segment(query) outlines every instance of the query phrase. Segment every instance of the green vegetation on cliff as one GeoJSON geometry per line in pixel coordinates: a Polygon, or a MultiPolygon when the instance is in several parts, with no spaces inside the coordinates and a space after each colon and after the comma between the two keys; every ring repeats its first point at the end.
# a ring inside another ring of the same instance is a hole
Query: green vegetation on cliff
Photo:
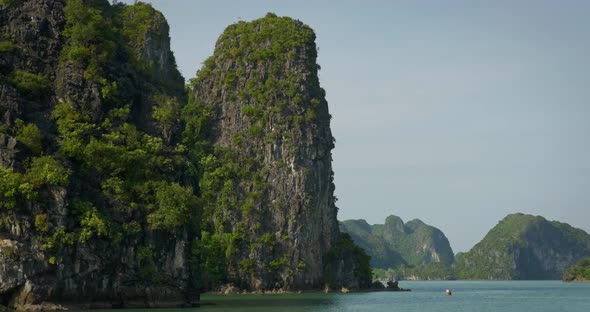
{"type": "Polygon", "coordinates": [[[115,30],[113,26],[112,11],[107,2],[100,0],[93,0],[84,2],[83,0],[67,0],[64,8],[64,12],[66,20],[66,25],[63,33],[67,40],[61,53],[62,62],[67,63],[67,62],[79,64],[85,69],[84,73],[84,77],[93,82],[103,85],[108,84],[104,75],[104,68],[111,62],[115,56],[116,43],[115,30]]]}
{"type": "Polygon", "coordinates": [[[548,221],[542,217],[520,214],[513,214],[507,216],[497,225],[477,244],[468,252],[457,257],[456,272],[458,278],[463,279],[560,279],[566,268],[573,264],[575,260],[590,255],[590,235],[584,231],[556,221],[548,221]]]}
{"type": "MultiPolygon", "coordinates": [[[[315,35],[311,28],[301,22],[269,13],[266,17],[249,22],[239,22],[228,27],[218,39],[214,54],[206,60],[190,84],[190,99],[183,115],[191,113],[183,139],[193,157],[200,157],[200,188],[203,207],[202,239],[196,249],[210,251],[201,254],[201,262],[206,264],[204,271],[205,284],[209,287],[229,282],[252,289],[322,287],[323,257],[330,247],[338,245],[329,258],[338,258],[333,254],[338,250],[352,256],[359,254],[338,237],[330,158],[333,141],[329,127],[329,116],[324,90],[320,87],[317,73],[315,35]],[[319,186],[313,179],[327,181],[319,186]],[[202,142],[213,142],[212,149],[202,142]],[[317,250],[312,254],[308,253],[311,248],[317,250]]],[[[364,269],[356,270],[370,272],[362,256],[354,265],[366,265],[364,269]]],[[[335,280],[342,280],[339,275],[332,271],[335,280]]]]}
{"type": "Polygon", "coordinates": [[[3,7],[8,8],[13,7],[18,0],[0,0],[0,7],[3,7]]]}
{"type": "Polygon", "coordinates": [[[229,27],[220,38],[214,53],[186,89],[169,46],[168,26],[162,14],[143,2],[128,5],[101,0],[33,0],[1,2],[0,15],[11,23],[0,25],[0,33],[6,34],[8,26],[20,28],[0,38],[0,86],[3,90],[0,131],[0,276],[0,305],[18,309],[30,304],[36,309],[44,309],[47,302],[73,302],[83,297],[90,301],[113,297],[124,298],[107,304],[124,307],[129,301],[150,299],[145,304],[186,304],[194,300],[197,287],[207,289],[228,282],[240,287],[259,290],[319,288],[323,286],[361,288],[370,284],[369,257],[346,236],[338,232],[330,152],[334,145],[329,126],[330,116],[317,74],[315,36],[311,28],[298,21],[272,14],[250,23],[241,22],[229,27]],[[220,124],[221,105],[237,115],[227,119],[235,124],[220,124]],[[19,26],[20,21],[42,21],[19,26]],[[30,39],[39,37],[40,46],[30,39]]]}
{"type": "MultiPolygon", "coordinates": [[[[454,255],[447,239],[441,231],[416,219],[405,223],[397,216],[388,216],[384,224],[369,225],[365,220],[348,220],[341,222],[340,227],[342,231],[350,234],[356,243],[367,251],[371,258],[371,264],[376,268],[385,269],[402,268],[411,268],[436,263],[442,263],[447,266],[454,262],[454,255]]],[[[428,268],[422,268],[423,271],[428,271],[428,268]]]]}
{"type": "Polygon", "coordinates": [[[576,264],[570,267],[564,272],[562,280],[569,282],[576,281],[586,282],[590,282],[590,258],[584,258],[579,260],[576,264]]]}
{"type": "Polygon", "coordinates": [[[48,79],[43,75],[36,74],[28,72],[24,70],[17,69],[11,73],[9,77],[9,82],[15,86],[22,94],[30,98],[37,98],[48,92],[50,87],[48,79]]]}
{"type": "MultiPolygon", "coordinates": [[[[90,203],[100,210],[141,209],[147,213],[147,220],[128,220],[147,224],[149,228],[173,231],[191,221],[190,215],[199,215],[195,209],[196,196],[190,185],[180,186],[177,172],[186,171],[187,160],[183,146],[173,142],[167,144],[162,137],[140,128],[141,124],[133,119],[132,110],[144,104],[135,102],[125,94],[118,92],[118,84],[127,83],[116,68],[122,67],[114,56],[118,46],[128,41],[119,34],[127,32],[127,22],[123,13],[117,14],[117,10],[126,11],[131,10],[156,12],[149,6],[142,4],[135,6],[109,6],[102,1],[85,3],[80,0],[68,0],[64,10],[67,23],[64,33],[68,40],[62,52],[62,68],[70,64],[81,65],[84,69],[84,77],[101,89],[101,107],[98,111],[88,106],[88,102],[77,100],[73,97],[55,106],[52,115],[57,125],[59,136],[58,155],[69,162],[74,172],[72,179],[82,183],[75,183],[79,188],[70,190],[70,195],[73,199],[90,203]],[[124,25],[121,30],[115,25],[124,25]]],[[[164,91],[173,94],[182,93],[182,85],[164,91]]],[[[135,46],[124,46],[118,53],[134,50],[135,46]]],[[[120,230],[117,225],[109,221],[111,232],[120,230]]],[[[148,90],[142,90],[159,95],[163,90],[148,90]]],[[[109,218],[110,214],[103,214],[102,218],[109,218]]]]}
{"type": "Polygon", "coordinates": [[[64,0],[49,4],[39,1],[13,2],[14,10],[2,11],[3,17],[14,22],[11,27],[23,27],[9,38],[23,51],[7,49],[0,57],[0,83],[9,96],[0,105],[3,122],[0,126],[1,137],[0,196],[0,237],[28,263],[14,262],[17,258],[1,253],[0,303],[15,308],[38,303],[17,298],[24,282],[48,291],[21,297],[41,296],[38,301],[67,301],[82,296],[105,297],[116,287],[131,296],[142,296],[141,291],[134,294],[129,289],[151,288],[161,290],[161,299],[190,302],[189,293],[195,289],[196,263],[190,259],[191,245],[198,236],[201,215],[195,171],[186,147],[179,141],[182,128],[181,109],[187,98],[183,80],[179,75],[169,48],[168,27],[161,14],[145,3],[111,5],[107,0],[64,0]],[[162,67],[175,78],[164,84],[155,79],[162,67]],[[18,26],[19,20],[40,20],[44,29],[36,29],[37,24],[18,26]],[[155,28],[165,31],[157,35],[160,41],[144,39],[155,28]],[[58,276],[69,276],[67,288],[54,283],[58,276]],[[132,43],[127,37],[137,33],[135,25],[147,23],[132,43]],[[161,54],[168,55],[167,63],[157,64],[161,54]],[[139,20],[145,15],[162,17],[156,20],[139,20]],[[146,69],[133,64],[147,63],[155,65],[146,69]],[[78,285],[86,285],[88,294],[79,292],[78,285]],[[29,38],[38,38],[44,45],[38,45],[29,38]],[[92,263],[92,268],[76,265],[80,263],[92,263]],[[95,281],[107,279],[111,282],[99,285],[95,281]]]}

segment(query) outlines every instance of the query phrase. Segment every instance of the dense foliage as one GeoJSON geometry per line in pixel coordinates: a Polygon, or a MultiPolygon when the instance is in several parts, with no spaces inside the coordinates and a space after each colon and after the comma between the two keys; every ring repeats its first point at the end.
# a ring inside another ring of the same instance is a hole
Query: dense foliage
{"type": "Polygon", "coordinates": [[[37,194],[36,190],[33,187],[32,183],[21,174],[15,172],[10,169],[0,167],[0,209],[12,209],[16,208],[18,203],[25,200],[32,200],[36,198],[37,194]]]}
{"type": "MultiPolygon", "coordinates": [[[[0,132],[13,136],[28,150],[21,160],[23,168],[12,169],[0,168],[0,209],[34,209],[34,224],[43,247],[49,255],[56,255],[60,248],[97,239],[117,245],[126,240],[133,240],[148,231],[162,231],[174,234],[188,226],[198,230],[200,213],[195,180],[196,176],[186,147],[174,138],[175,127],[182,125],[181,114],[185,91],[182,82],[178,88],[170,86],[156,87],[148,85],[152,78],[145,76],[145,71],[152,68],[135,68],[127,64],[142,64],[139,41],[144,39],[138,33],[166,22],[150,5],[141,3],[131,6],[122,4],[112,5],[106,0],[65,0],[65,13],[64,44],[60,53],[59,66],[63,72],[81,71],[84,80],[78,84],[88,89],[75,88],[67,85],[72,81],[57,81],[56,85],[43,74],[36,73],[34,67],[12,70],[7,80],[26,100],[43,103],[56,88],[60,100],[51,109],[51,119],[58,133],[44,135],[37,124],[17,119],[0,127],[0,132]],[[65,223],[47,211],[47,202],[58,194],[66,194],[69,205],[68,215],[74,222],[65,223]],[[155,124],[167,133],[152,131],[138,120],[136,114],[139,107],[150,101],[154,103],[153,118],[155,124]],[[139,92],[151,94],[151,98],[138,97],[139,92]],[[145,16],[157,16],[156,21],[145,16]],[[136,41],[128,41],[131,35],[136,41]],[[130,11],[136,14],[129,18],[130,11]]],[[[8,217],[2,220],[4,224],[18,222],[8,217]]],[[[56,257],[51,257],[52,264],[56,264],[56,257]]],[[[74,75],[68,79],[82,79],[74,75]]]]}
{"type": "MultiPolygon", "coordinates": [[[[137,127],[131,116],[130,103],[123,98],[117,96],[117,74],[109,72],[109,65],[113,60],[116,46],[114,42],[126,42],[119,34],[128,32],[127,28],[118,29],[115,25],[129,25],[117,19],[125,14],[117,12],[136,8],[136,6],[121,6],[109,7],[102,0],[88,5],[79,0],[69,0],[65,9],[67,24],[65,33],[69,40],[62,53],[65,63],[71,62],[84,65],[86,78],[101,86],[106,116],[101,120],[96,120],[96,115],[85,107],[86,103],[74,103],[64,102],[55,107],[53,116],[58,126],[60,137],[60,154],[70,159],[76,167],[76,178],[86,181],[93,178],[100,181],[101,197],[107,200],[108,205],[120,209],[144,209],[148,213],[147,224],[149,228],[171,231],[191,220],[190,216],[195,208],[196,198],[190,186],[182,186],[172,179],[177,178],[177,172],[184,170],[187,164],[184,145],[170,146],[164,143],[162,138],[148,134],[137,127]]],[[[99,203],[96,198],[86,198],[87,191],[81,190],[76,195],[87,201],[99,203]]],[[[179,111],[176,119],[168,114],[166,122],[179,121],[179,111]]],[[[139,4],[136,11],[141,12],[146,10],[146,4],[139,4]]],[[[133,46],[127,46],[127,50],[132,50],[133,46]]],[[[171,98],[171,103],[179,101],[171,98]]]]}
{"type": "Polygon", "coordinates": [[[15,86],[21,93],[27,97],[34,99],[38,98],[48,91],[50,87],[49,80],[45,76],[28,72],[24,70],[18,70],[13,71],[9,77],[9,82],[15,86]]]}
{"type": "Polygon", "coordinates": [[[576,264],[570,267],[564,272],[563,279],[565,281],[583,281],[590,282],[590,258],[584,258],[579,260],[576,264]]]}
{"type": "Polygon", "coordinates": [[[85,78],[89,80],[104,86],[108,84],[105,76],[104,78],[104,67],[115,58],[116,43],[115,32],[112,16],[113,10],[109,6],[108,1],[100,0],[82,1],[84,0],[67,0],[64,10],[66,21],[66,27],[64,31],[64,35],[67,39],[66,44],[62,51],[62,57],[65,62],[70,62],[79,64],[85,68],[85,78]]]}

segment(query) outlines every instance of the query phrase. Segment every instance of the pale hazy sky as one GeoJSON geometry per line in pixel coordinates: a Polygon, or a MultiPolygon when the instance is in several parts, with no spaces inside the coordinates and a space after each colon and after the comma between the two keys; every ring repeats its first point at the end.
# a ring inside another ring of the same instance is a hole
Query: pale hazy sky
{"type": "Polygon", "coordinates": [[[226,26],[241,20],[253,20],[271,12],[301,20],[315,29],[319,48],[320,82],[327,93],[336,145],[333,155],[339,220],[364,218],[370,223],[382,223],[387,215],[396,214],[406,221],[418,218],[441,229],[448,237],[455,252],[468,250],[507,214],[517,212],[541,215],[590,231],[590,1],[500,1],[412,1],[290,1],[284,0],[236,1],[148,0],[166,16],[171,27],[172,47],[184,78],[192,78],[201,64],[213,51],[215,42],[226,26]]]}

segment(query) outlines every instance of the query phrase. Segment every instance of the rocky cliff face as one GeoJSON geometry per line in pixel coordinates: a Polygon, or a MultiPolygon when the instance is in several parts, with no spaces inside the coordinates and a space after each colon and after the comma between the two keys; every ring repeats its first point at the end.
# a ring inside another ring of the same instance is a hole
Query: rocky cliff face
{"type": "Polygon", "coordinates": [[[214,156],[204,160],[205,173],[201,185],[202,192],[212,205],[207,208],[211,217],[205,227],[214,241],[219,241],[228,257],[224,259],[229,276],[242,287],[259,290],[277,288],[289,289],[320,288],[328,279],[349,287],[358,288],[369,282],[355,268],[361,264],[349,247],[340,248],[338,254],[327,254],[339,241],[331,160],[331,151],[335,144],[330,129],[330,118],[324,90],[320,87],[317,74],[315,35],[309,27],[298,21],[269,14],[264,18],[250,22],[240,22],[227,28],[217,42],[214,55],[206,61],[193,83],[194,101],[196,108],[212,118],[210,132],[206,134],[215,147],[214,156]]]}
{"type": "Polygon", "coordinates": [[[458,257],[456,270],[459,278],[468,279],[560,279],[566,269],[580,259],[590,255],[590,235],[584,231],[556,221],[549,221],[539,216],[512,214],[505,218],[485,236],[486,237],[468,252],[458,257]]]}
{"type": "Polygon", "coordinates": [[[370,225],[364,220],[348,220],[341,222],[340,227],[342,231],[348,233],[358,245],[364,248],[371,257],[373,266],[377,268],[395,268],[401,265],[410,267],[435,263],[442,263],[450,266],[454,261],[454,255],[447,238],[439,229],[425,224],[417,219],[404,223],[402,219],[393,215],[386,218],[385,224],[370,225]]]}
{"type": "Polygon", "coordinates": [[[194,200],[193,179],[185,174],[183,147],[178,145],[180,110],[185,98],[183,80],[176,69],[173,56],[169,49],[168,26],[160,14],[145,4],[112,6],[105,0],[27,0],[0,1],[0,306],[24,310],[70,307],[117,307],[180,306],[199,299],[194,292],[196,275],[189,259],[192,241],[198,228],[191,216],[190,202],[194,200]]]}

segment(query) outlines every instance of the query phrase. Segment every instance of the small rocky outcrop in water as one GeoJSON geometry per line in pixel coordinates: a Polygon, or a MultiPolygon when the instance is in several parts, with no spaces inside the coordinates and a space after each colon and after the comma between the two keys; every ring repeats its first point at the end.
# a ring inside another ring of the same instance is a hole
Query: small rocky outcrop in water
{"type": "Polygon", "coordinates": [[[196,300],[194,267],[189,260],[191,246],[198,229],[197,214],[190,210],[195,206],[194,178],[185,173],[186,155],[178,144],[180,109],[186,98],[183,79],[178,72],[169,46],[168,27],[162,15],[145,4],[111,6],[107,0],[27,0],[0,2],[0,300],[0,306],[21,310],[53,309],[71,307],[123,307],[182,306],[196,300]]]}
{"type": "Polygon", "coordinates": [[[330,128],[330,116],[324,90],[320,87],[317,73],[315,35],[311,28],[296,20],[271,14],[252,22],[242,22],[229,26],[219,38],[213,56],[208,59],[192,84],[193,99],[191,105],[204,116],[210,116],[210,132],[197,134],[214,144],[214,154],[203,161],[204,173],[200,186],[207,203],[204,215],[209,219],[205,224],[201,247],[206,256],[201,261],[205,263],[204,280],[211,285],[226,279],[251,290],[321,288],[327,283],[332,287],[358,288],[370,285],[370,273],[368,259],[349,237],[340,235],[337,222],[331,157],[334,141],[330,128]]]}
{"type": "Polygon", "coordinates": [[[387,286],[385,289],[385,290],[394,291],[411,291],[410,289],[406,289],[399,287],[399,283],[397,280],[393,281],[392,282],[391,280],[387,282],[387,286]]]}
{"type": "Polygon", "coordinates": [[[456,273],[458,278],[463,279],[561,279],[565,270],[581,258],[590,256],[590,235],[584,231],[556,221],[548,221],[542,217],[522,214],[510,214],[502,220],[477,244],[468,252],[457,257],[456,273]]]}

